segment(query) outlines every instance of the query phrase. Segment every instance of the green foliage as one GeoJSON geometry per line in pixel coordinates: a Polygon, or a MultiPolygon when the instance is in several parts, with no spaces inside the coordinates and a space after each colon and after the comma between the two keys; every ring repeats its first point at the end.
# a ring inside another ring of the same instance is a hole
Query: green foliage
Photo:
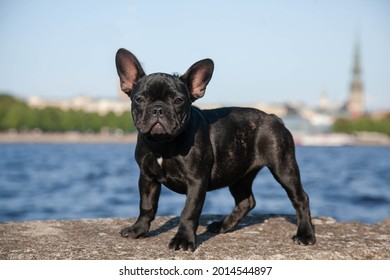
{"type": "Polygon", "coordinates": [[[389,114],[380,119],[373,119],[369,117],[364,117],[357,119],[337,119],[333,126],[333,132],[342,132],[346,133],[361,132],[363,131],[368,132],[377,132],[385,134],[390,135],[390,114],[389,114]]]}
{"type": "Polygon", "coordinates": [[[57,132],[74,131],[85,132],[89,131],[98,132],[103,128],[113,130],[120,129],[126,132],[134,131],[134,128],[130,112],[126,112],[119,116],[111,112],[103,116],[96,113],[89,113],[81,111],[70,110],[66,111],[52,107],[48,107],[43,109],[29,108],[25,102],[10,95],[0,94],[0,131],[9,129],[24,130],[40,129],[44,132],[57,132]]]}

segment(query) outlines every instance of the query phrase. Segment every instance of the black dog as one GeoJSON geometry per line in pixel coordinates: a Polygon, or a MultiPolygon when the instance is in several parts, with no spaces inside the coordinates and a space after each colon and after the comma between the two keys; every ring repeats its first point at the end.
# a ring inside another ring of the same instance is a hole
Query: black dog
{"type": "Polygon", "coordinates": [[[269,168],[275,178],[286,191],[297,213],[298,228],[297,233],[293,238],[298,244],[314,244],[316,241],[309,208],[309,198],[302,188],[298,166],[296,161],[293,138],[280,119],[274,115],[270,115],[255,109],[234,107],[209,110],[201,110],[191,105],[195,100],[204,96],[206,87],[212,76],[214,65],[212,60],[204,59],[192,65],[183,76],[178,76],[161,73],[146,75],[136,57],[126,49],[119,49],[116,55],[116,65],[122,90],[131,98],[132,103],[131,110],[134,123],[139,133],[135,154],[136,160],[140,168],[139,188],[140,196],[140,214],[135,224],[122,230],[122,236],[136,238],[146,235],[156,214],[161,184],[178,193],[186,195],[186,203],[181,215],[178,231],[169,244],[170,249],[196,250],[196,232],[205,199],[206,192],[227,186],[235,200],[236,206],[230,215],[223,220],[210,224],[207,230],[217,233],[230,232],[256,204],[251,188],[257,173],[265,166],[269,168]]]}

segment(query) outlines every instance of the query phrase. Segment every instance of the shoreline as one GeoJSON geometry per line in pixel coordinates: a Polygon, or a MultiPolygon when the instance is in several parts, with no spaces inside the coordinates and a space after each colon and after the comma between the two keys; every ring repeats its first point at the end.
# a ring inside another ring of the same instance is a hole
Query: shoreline
{"type": "Polygon", "coordinates": [[[115,134],[101,133],[97,134],[91,133],[67,132],[63,133],[13,133],[0,133],[0,143],[40,143],[77,144],[81,143],[92,144],[96,143],[97,144],[101,143],[102,144],[116,143],[120,144],[129,143],[136,143],[137,139],[137,133],[125,134],[115,134]]]}
{"type": "MultiPolygon", "coordinates": [[[[71,131],[73,132],[55,133],[27,132],[23,133],[13,132],[0,132],[0,144],[23,143],[33,143],[76,144],[82,143],[89,144],[127,144],[125,143],[135,144],[137,140],[137,132],[126,134],[121,133],[117,134],[105,133],[82,133],[71,131]]],[[[382,134],[368,133],[358,133],[353,135],[336,133],[327,133],[329,134],[307,135],[298,134],[294,135],[296,146],[327,146],[331,147],[350,146],[390,146],[390,137],[382,134]]]]}

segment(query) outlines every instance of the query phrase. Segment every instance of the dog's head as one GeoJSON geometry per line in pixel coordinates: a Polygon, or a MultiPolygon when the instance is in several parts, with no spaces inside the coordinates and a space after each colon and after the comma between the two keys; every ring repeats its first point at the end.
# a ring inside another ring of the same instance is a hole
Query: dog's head
{"type": "Polygon", "coordinates": [[[205,59],[197,62],[190,67],[184,75],[180,76],[158,73],[147,75],[145,73],[136,57],[130,52],[124,49],[119,49],[116,55],[116,65],[122,91],[126,93],[131,99],[132,103],[131,110],[134,123],[138,131],[149,139],[156,141],[170,141],[180,134],[184,129],[188,123],[190,116],[192,102],[201,97],[205,94],[206,87],[212,76],[214,65],[212,59],[205,59]]]}

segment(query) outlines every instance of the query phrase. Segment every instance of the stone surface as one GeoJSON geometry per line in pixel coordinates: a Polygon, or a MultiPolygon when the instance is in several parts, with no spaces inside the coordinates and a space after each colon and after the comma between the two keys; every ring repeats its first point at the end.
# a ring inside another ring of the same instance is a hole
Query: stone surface
{"type": "Polygon", "coordinates": [[[231,259],[312,259],[326,260],[331,259],[390,259],[390,218],[378,224],[371,225],[360,223],[340,223],[331,218],[315,217],[313,221],[316,228],[317,244],[310,246],[301,246],[293,243],[291,238],[296,232],[295,217],[286,215],[260,215],[247,217],[234,232],[219,235],[208,233],[205,228],[208,223],[223,218],[220,216],[204,215],[201,219],[201,224],[198,230],[198,246],[196,252],[172,251],[167,248],[169,242],[176,232],[179,221],[178,217],[157,217],[147,237],[135,240],[121,237],[118,232],[124,227],[134,223],[136,219],[102,219],[46,221],[12,222],[0,223],[0,259],[22,259],[26,260],[41,259],[135,259],[195,259],[208,260],[231,259]]]}

